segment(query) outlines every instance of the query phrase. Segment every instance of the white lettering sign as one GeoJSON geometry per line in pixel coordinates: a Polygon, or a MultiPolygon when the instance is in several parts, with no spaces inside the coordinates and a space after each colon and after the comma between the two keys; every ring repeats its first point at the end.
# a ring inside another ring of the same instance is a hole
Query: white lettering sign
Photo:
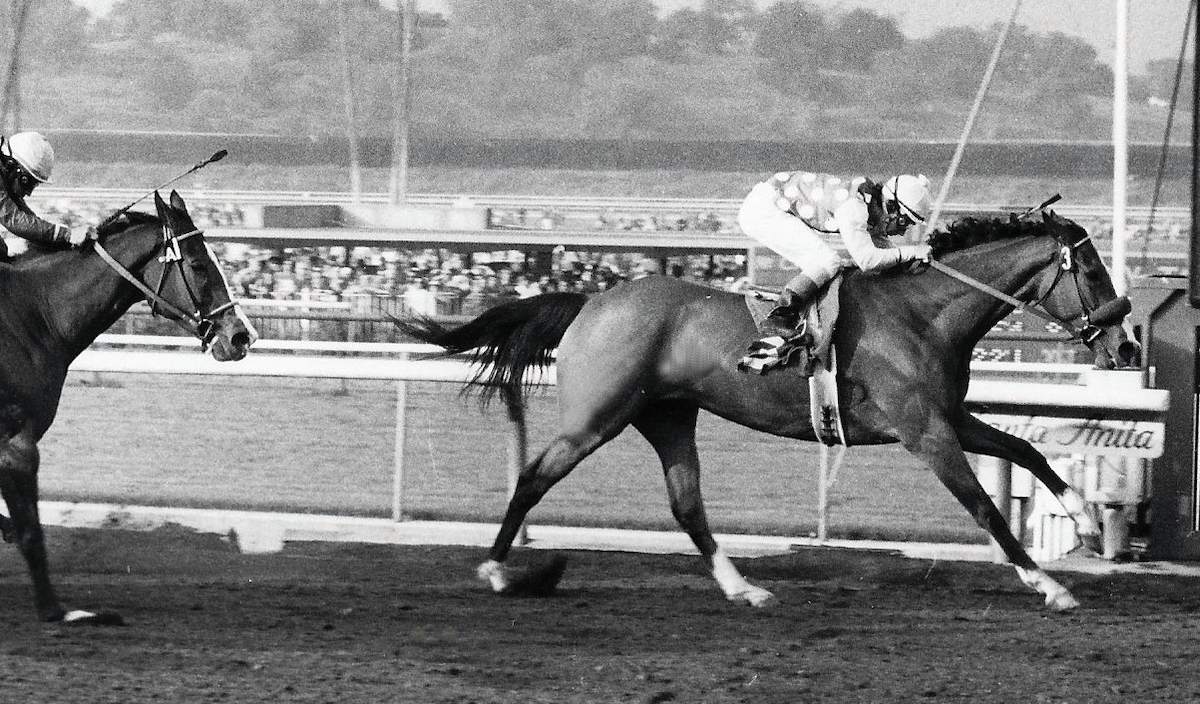
{"type": "Polygon", "coordinates": [[[1130,457],[1154,458],[1163,455],[1165,428],[1164,422],[1067,418],[994,414],[979,414],[980,419],[998,429],[1025,440],[1043,453],[1067,454],[1114,455],[1130,457]]]}

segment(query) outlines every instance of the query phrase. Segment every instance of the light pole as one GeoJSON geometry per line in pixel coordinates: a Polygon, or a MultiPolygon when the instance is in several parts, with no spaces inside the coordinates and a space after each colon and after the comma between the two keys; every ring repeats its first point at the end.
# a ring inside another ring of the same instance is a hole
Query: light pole
{"type": "Polygon", "coordinates": [[[416,0],[397,1],[397,9],[400,28],[400,52],[393,79],[393,92],[395,103],[393,110],[392,139],[392,159],[389,194],[391,204],[405,203],[407,195],[409,131],[410,69],[411,43],[416,17],[416,0]]]}

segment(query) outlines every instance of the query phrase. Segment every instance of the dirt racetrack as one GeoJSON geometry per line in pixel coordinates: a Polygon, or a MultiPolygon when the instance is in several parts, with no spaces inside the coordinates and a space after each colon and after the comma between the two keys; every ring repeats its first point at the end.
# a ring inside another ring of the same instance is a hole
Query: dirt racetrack
{"type": "MultiPolygon", "coordinates": [[[[50,529],[50,550],[59,589],[69,608],[114,609],[126,618],[125,627],[83,627],[35,623],[24,566],[10,545],[0,555],[0,702],[771,702],[1091,702],[1200,701],[1195,665],[1200,656],[1200,579],[1168,575],[1057,573],[1084,604],[1072,614],[1049,614],[1008,568],[988,564],[922,561],[871,552],[809,549],[781,556],[736,561],[750,579],[774,591],[780,603],[760,611],[726,602],[694,556],[573,552],[559,594],[548,599],[495,597],[472,578],[480,549],[293,543],[276,555],[242,555],[222,539],[170,529],[151,533],[50,529]]],[[[513,565],[545,562],[545,551],[517,550],[513,565]]]]}

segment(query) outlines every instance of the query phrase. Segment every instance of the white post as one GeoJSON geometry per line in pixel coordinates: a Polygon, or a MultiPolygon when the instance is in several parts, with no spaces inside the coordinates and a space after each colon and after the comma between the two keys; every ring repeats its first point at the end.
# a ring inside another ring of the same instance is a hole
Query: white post
{"type": "MultiPolygon", "coordinates": [[[[995,494],[992,498],[997,508],[1001,514],[1010,525],[1010,531],[1015,535],[1019,535],[1019,531],[1013,529],[1012,524],[1013,519],[1012,474],[1012,465],[1011,461],[995,458],[988,458],[994,463],[995,475],[995,494]]],[[[991,541],[993,562],[1005,564],[1010,560],[993,538],[991,541]]]]}
{"type": "Polygon", "coordinates": [[[820,542],[825,542],[828,538],[828,495],[830,480],[830,471],[829,448],[823,441],[819,446],[820,456],[820,466],[819,475],[818,498],[817,537],[820,542]]]}
{"type": "MultiPolygon", "coordinates": [[[[401,379],[396,381],[396,420],[394,438],[394,459],[392,515],[393,520],[398,522],[403,520],[403,499],[404,449],[406,438],[407,381],[401,379]]],[[[402,354],[400,359],[407,359],[408,354],[402,354]]]]}
{"type": "Polygon", "coordinates": [[[1127,289],[1126,257],[1127,239],[1126,193],[1127,173],[1127,30],[1128,0],[1116,0],[1116,46],[1113,71],[1114,75],[1113,118],[1113,214],[1112,237],[1112,279],[1117,295],[1124,295],[1127,289]]]}

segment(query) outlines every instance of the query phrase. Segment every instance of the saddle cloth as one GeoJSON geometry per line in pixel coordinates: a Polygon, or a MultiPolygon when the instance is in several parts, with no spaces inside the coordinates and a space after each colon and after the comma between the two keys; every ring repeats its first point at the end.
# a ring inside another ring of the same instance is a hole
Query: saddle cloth
{"type": "MultiPolygon", "coordinates": [[[[770,337],[753,343],[739,364],[739,369],[764,374],[775,368],[796,367],[800,373],[809,379],[811,416],[814,430],[818,440],[827,445],[846,445],[836,386],[836,351],[833,345],[833,334],[839,310],[839,294],[841,279],[839,275],[819,293],[817,300],[804,311],[805,329],[812,339],[811,346],[805,345],[802,339],[786,340],[781,337],[770,337]]],[[[776,305],[775,296],[759,291],[753,291],[746,296],[746,305],[757,327],[776,305]]]]}

